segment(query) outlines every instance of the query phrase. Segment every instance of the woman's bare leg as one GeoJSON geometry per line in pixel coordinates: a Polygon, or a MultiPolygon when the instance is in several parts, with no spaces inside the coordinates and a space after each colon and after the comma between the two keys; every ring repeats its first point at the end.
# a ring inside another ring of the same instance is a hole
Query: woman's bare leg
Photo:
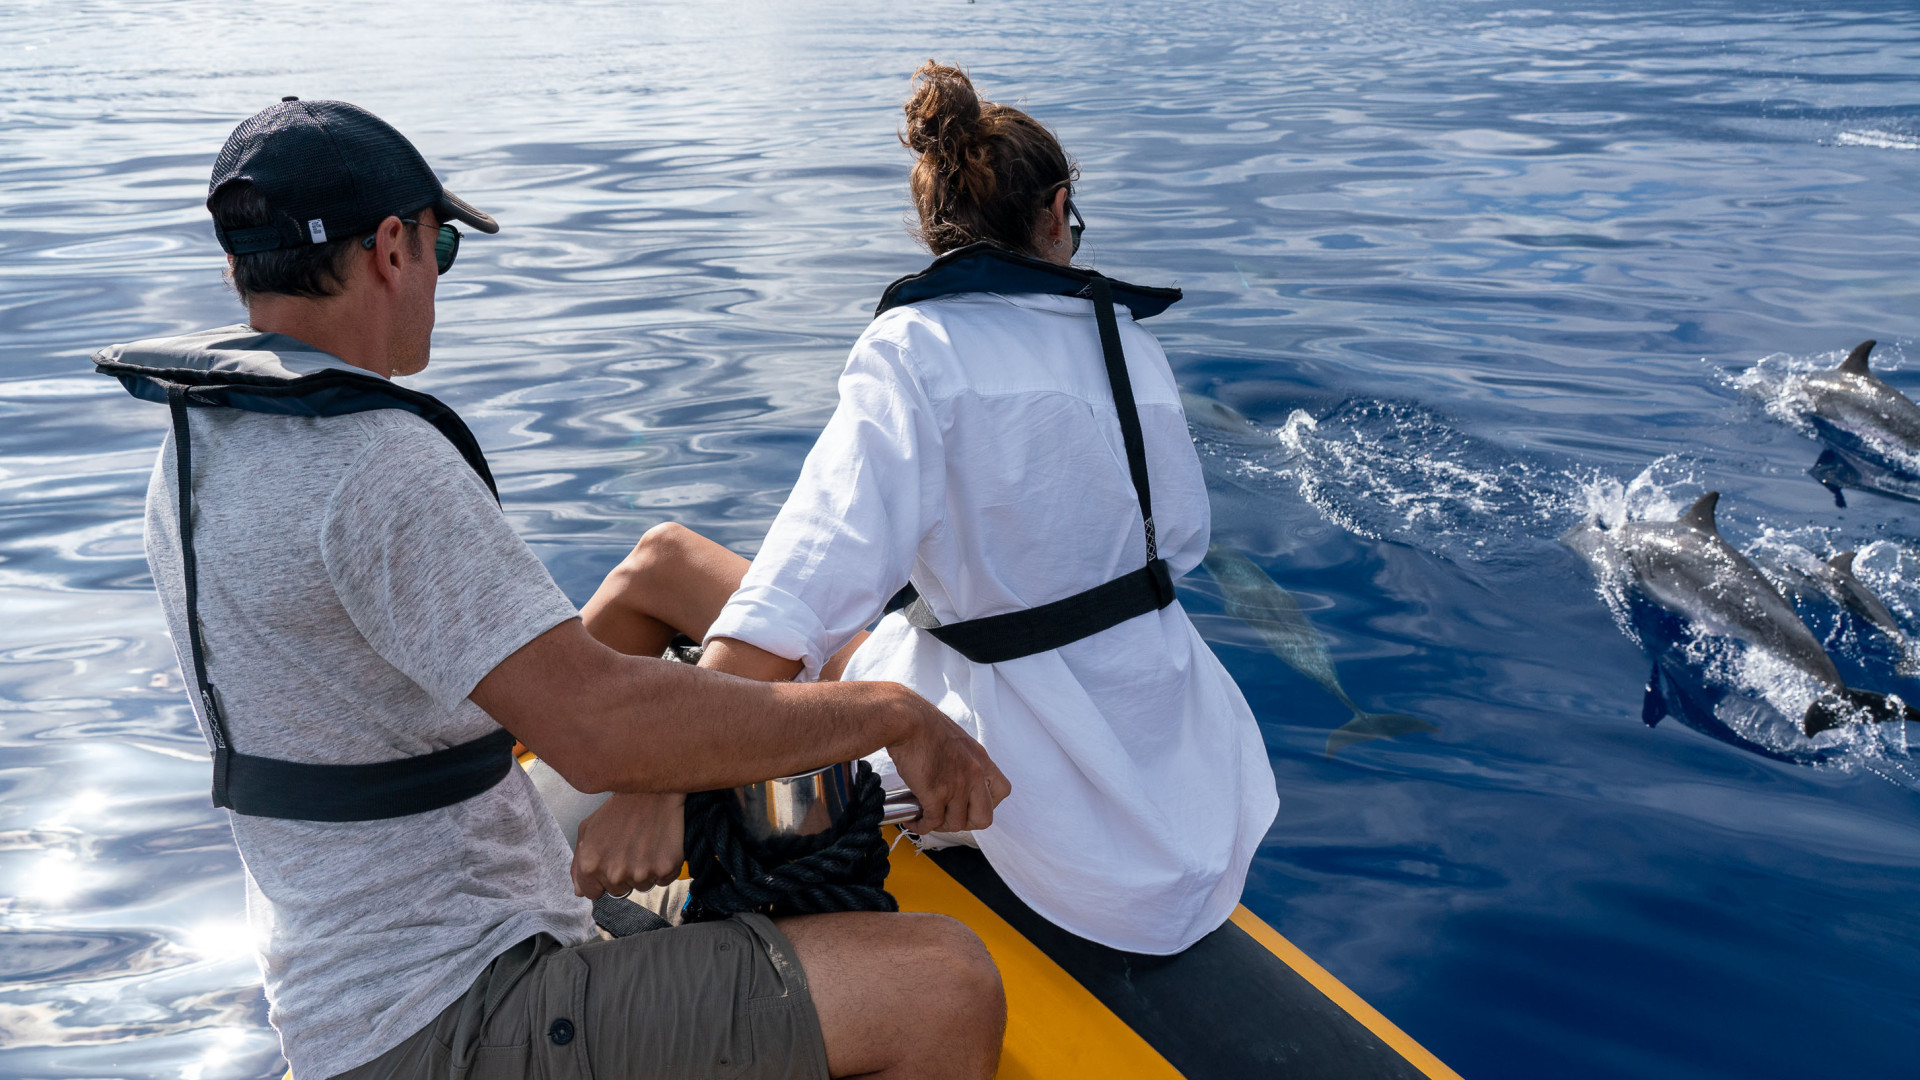
{"type": "MultiPolygon", "coordinates": [[[[677,523],[665,523],[648,530],[582,609],[583,624],[596,639],[618,651],[632,655],[659,656],[677,633],[700,641],[743,578],[750,562],[713,541],[677,523]]],[[[824,664],[820,678],[825,681],[838,681],[850,657],[868,635],[863,631],[824,664]]]]}
{"type": "Polygon", "coordinates": [[[594,637],[617,651],[633,655],[659,656],[677,633],[700,641],[742,579],[750,562],[715,542],[677,523],[665,523],[648,530],[582,609],[583,624],[594,637]]]}

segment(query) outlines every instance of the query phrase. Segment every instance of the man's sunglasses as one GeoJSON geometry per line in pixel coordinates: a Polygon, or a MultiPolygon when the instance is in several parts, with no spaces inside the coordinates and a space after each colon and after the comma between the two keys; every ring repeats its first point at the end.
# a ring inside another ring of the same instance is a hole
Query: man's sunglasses
{"type": "MultiPolygon", "coordinates": [[[[454,264],[459,248],[462,234],[453,224],[444,224],[438,227],[435,243],[435,254],[438,273],[443,276],[454,264]]],[[[370,233],[362,242],[363,249],[371,250],[376,246],[376,236],[370,233]]],[[[417,227],[422,224],[419,220],[411,218],[400,218],[402,224],[417,227]]]]}

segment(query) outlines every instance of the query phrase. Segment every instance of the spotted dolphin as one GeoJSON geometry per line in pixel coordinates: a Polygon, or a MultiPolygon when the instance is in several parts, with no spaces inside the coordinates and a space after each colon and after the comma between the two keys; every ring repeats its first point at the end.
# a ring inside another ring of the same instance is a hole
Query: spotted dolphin
{"type": "Polygon", "coordinates": [[[1202,563],[1222,589],[1225,610],[1254,629],[1273,653],[1299,672],[1312,679],[1354,713],[1352,719],[1329,734],[1325,753],[1330,758],[1340,749],[1353,743],[1405,734],[1438,731],[1437,725],[1411,716],[1389,713],[1368,713],[1361,709],[1343,688],[1323,639],[1302,612],[1296,599],[1243,553],[1217,545],[1211,547],[1202,563]]]}
{"type": "Polygon", "coordinates": [[[1905,650],[1907,641],[1904,629],[1881,599],[1854,574],[1853,566],[1857,553],[1853,551],[1844,551],[1814,568],[1791,567],[1792,572],[1805,580],[1840,606],[1856,615],[1880,631],[1905,650]]]}
{"type": "Polygon", "coordinates": [[[1920,719],[1920,712],[1881,694],[1847,687],[1832,660],[1786,598],[1746,557],[1720,537],[1714,515],[1719,493],[1710,491],[1673,522],[1632,522],[1609,529],[1592,520],[1573,528],[1561,540],[1588,560],[1601,577],[1626,583],[1655,603],[1709,633],[1734,639],[1766,652],[1813,679],[1823,691],[1802,717],[1802,730],[1810,736],[1862,716],[1878,721],[1920,719]]]}
{"type": "Polygon", "coordinates": [[[1837,368],[1805,377],[1800,386],[1811,407],[1807,418],[1824,440],[1845,454],[1864,456],[1873,463],[1911,474],[1920,471],[1920,406],[1872,373],[1867,360],[1877,342],[1871,339],[1856,346],[1837,368]]]}

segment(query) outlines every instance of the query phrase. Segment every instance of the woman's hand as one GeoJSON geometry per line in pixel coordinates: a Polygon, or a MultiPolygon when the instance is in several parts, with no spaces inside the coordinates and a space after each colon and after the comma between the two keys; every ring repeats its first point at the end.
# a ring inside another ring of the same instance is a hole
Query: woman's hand
{"type": "Polygon", "coordinates": [[[581,821],[572,869],[576,895],[594,899],[604,894],[623,895],[636,888],[645,889],[676,880],[684,861],[684,794],[614,794],[605,804],[581,821]]]}
{"type": "Polygon", "coordinates": [[[934,706],[904,687],[892,686],[901,695],[900,709],[911,714],[914,721],[907,736],[889,743],[887,750],[901,777],[922,807],[921,818],[908,824],[915,833],[968,831],[986,828],[992,824],[994,810],[1011,792],[1011,785],[978,741],[934,706]]]}

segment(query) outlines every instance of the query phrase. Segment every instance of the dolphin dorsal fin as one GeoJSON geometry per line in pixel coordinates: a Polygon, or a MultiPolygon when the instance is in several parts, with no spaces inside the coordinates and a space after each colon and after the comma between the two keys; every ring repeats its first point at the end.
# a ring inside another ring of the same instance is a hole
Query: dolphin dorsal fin
{"type": "Polygon", "coordinates": [[[1714,517],[1714,512],[1719,496],[1718,491],[1706,493],[1679,518],[1679,522],[1700,531],[1717,536],[1717,528],[1714,517]]]}
{"type": "Polygon", "coordinates": [[[1844,551],[1828,560],[1828,566],[1844,575],[1853,575],[1853,564],[1857,553],[1853,551],[1844,551]]]}
{"type": "Polygon", "coordinates": [[[1868,356],[1877,344],[1877,340],[1867,340],[1856,346],[1839,366],[1837,371],[1844,374],[1869,375],[1868,356]]]}

